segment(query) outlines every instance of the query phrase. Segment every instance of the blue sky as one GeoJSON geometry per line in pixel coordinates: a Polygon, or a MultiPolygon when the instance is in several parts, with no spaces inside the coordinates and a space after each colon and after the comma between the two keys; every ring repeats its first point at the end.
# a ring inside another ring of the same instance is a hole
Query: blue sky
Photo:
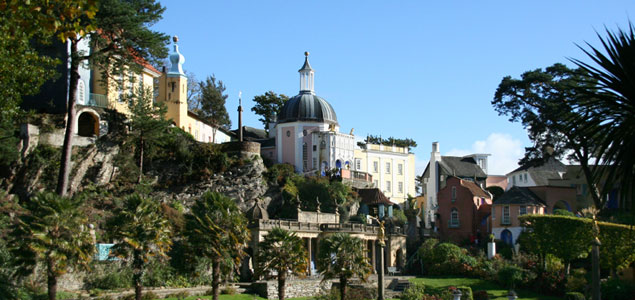
{"type": "Polygon", "coordinates": [[[315,91],[335,108],[342,133],[353,129],[356,136],[364,137],[368,134],[414,139],[419,145],[414,149],[419,174],[429,159],[432,142],[439,141],[442,155],[460,155],[477,152],[490,154],[490,174],[503,174],[517,168],[516,162],[530,143],[522,127],[496,114],[490,103],[501,79],[508,75],[517,77],[524,71],[544,67],[560,62],[570,65],[568,57],[585,58],[576,44],[587,42],[597,46],[596,30],[603,35],[604,29],[627,28],[628,21],[635,13],[635,1],[308,1],[160,1],[167,8],[162,20],[152,28],[178,37],[181,52],[186,58],[184,68],[201,80],[212,74],[225,83],[229,97],[226,107],[231,116],[233,129],[237,126],[238,91],[242,91],[244,112],[243,121],[246,126],[263,127],[251,110],[253,97],[270,90],[292,96],[299,92],[299,76],[297,71],[303,64],[303,51],[310,51],[310,63],[315,70],[315,91]]]}

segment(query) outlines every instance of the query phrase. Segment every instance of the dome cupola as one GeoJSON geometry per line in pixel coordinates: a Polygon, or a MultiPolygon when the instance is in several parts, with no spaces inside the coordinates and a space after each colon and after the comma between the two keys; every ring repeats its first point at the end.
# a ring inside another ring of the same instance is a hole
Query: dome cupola
{"type": "Polygon", "coordinates": [[[300,93],[287,101],[280,110],[280,113],[277,117],[278,123],[284,123],[302,121],[319,122],[338,125],[337,118],[333,107],[324,99],[316,95],[314,91],[314,71],[311,67],[308,58],[309,52],[305,52],[305,63],[299,71],[300,75],[300,93]]]}
{"type": "Polygon", "coordinates": [[[174,35],[173,40],[174,44],[173,45],[173,52],[169,55],[169,59],[171,63],[171,66],[168,72],[168,77],[181,76],[186,76],[183,70],[182,66],[185,61],[184,57],[179,51],[178,44],[178,37],[174,35]]]}

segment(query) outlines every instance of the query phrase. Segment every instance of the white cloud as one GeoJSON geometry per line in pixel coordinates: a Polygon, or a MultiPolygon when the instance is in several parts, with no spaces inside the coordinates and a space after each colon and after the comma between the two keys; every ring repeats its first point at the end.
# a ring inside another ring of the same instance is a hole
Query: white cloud
{"type": "Polygon", "coordinates": [[[481,153],[492,154],[488,159],[488,173],[494,175],[503,175],[517,168],[518,166],[518,160],[524,156],[524,148],[522,142],[518,139],[514,139],[511,135],[499,133],[491,133],[485,141],[475,141],[472,145],[471,149],[453,149],[442,155],[449,156],[461,156],[476,153],[481,153]]]}

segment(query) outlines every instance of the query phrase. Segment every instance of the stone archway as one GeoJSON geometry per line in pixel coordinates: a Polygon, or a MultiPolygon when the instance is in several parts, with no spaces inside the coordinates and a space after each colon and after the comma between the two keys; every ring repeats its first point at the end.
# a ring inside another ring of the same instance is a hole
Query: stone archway
{"type": "Polygon", "coordinates": [[[99,117],[93,112],[88,111],[84,111],[79,113],[77,124],[77,135],[87,137],[94,137],[99,136],[99,117]]]}

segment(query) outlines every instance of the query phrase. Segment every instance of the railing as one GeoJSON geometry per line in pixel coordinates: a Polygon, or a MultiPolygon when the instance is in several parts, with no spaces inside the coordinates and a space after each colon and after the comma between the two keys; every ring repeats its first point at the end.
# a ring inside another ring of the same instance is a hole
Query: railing
{"type": "Polygon", "coordinates": [[[250,223],[249,227],[257,227],[261,229],[272,229],[277,227],[289,230],[298,231],[316,231],[316,232],[320,230],[319,223],[300,222],[293,220],[254,220],[250,223]]]}
{"type": "Polygon", "coordinates": [[[109,102],[107,96],[102,94],[98,94],[90,93],[89,101],[87,105],[91,106],[95,106],[99,107],[108,108],[109,104],[109,102]]]}
{"type": "MultiPolygon", "coordinates": [[[[320,231],[331,232],[336,231],[359,232],[377,234],[379,231],[379,226],[370,225],[353,223],[346,223],[342,224],[320,224],[320,231]]],[[[404,234],[404,229],[400,227],[396,226],[394,227],[390,227],[386,228],[387,234],[404,234]]]]}

